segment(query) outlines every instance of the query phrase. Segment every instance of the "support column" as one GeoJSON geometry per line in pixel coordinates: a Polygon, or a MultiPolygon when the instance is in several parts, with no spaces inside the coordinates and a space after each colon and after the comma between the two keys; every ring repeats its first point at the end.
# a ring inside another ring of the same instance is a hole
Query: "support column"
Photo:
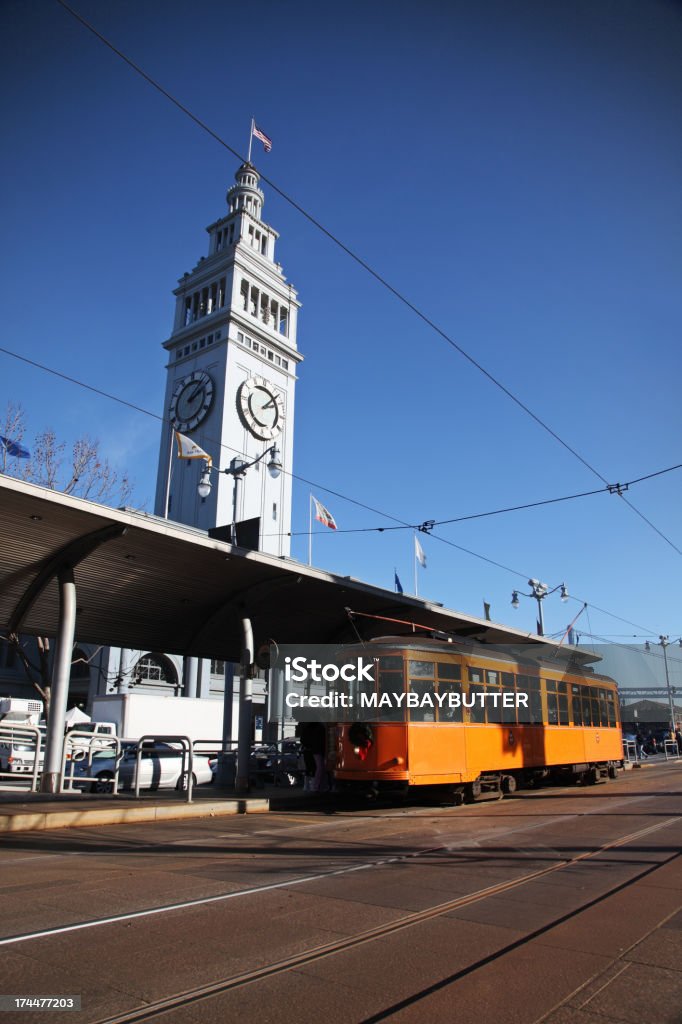
{"type": "Polygon", "coordinates": [[[53,671],[49,719],[47,729],[44,769],[41,778],[40,790],[44,793],[56,793],[60,790],[65,726],[65,716],[71,668],[76,616],[76,593],[75,582],[72,567],[60,569],[58,577],[59,589],[59,621],[56,656],[53,671]]]}
{"type": "Polygon", "coordinates": [[[226,755],[232,750],[233,706],[234,681],[235,667],[234,663],[228,661],[225,666],[223,709],[222,755],[219,759],[217,781],[218,786],[234,787],[236,773],[232,769],[234,763],[231,758],[226,759],[226,755]]]}
{"type": "Polygon", "coordinates": [[[195,698],[197,694],[197,682],[198,660],[196,657],[184,658],[183,669],[183,697],[195,698]]]}
{"type": "Polygon", "coordinates": [[[197,684],[196,696],[199,698],[210,698],[211,663],[210,659],[198,659],[197,684]]]}
{"type": "Polygon", "coordinates": [[[237,766],[235,785],[236,792],[244,794],[249,792],[249,770],[252,706],[252,687],[251,668],[253,661],[253,637],[250,619],[245,618],[241,620],[242,634],[242,651],[239,696],[239,720],[237,766]]]}

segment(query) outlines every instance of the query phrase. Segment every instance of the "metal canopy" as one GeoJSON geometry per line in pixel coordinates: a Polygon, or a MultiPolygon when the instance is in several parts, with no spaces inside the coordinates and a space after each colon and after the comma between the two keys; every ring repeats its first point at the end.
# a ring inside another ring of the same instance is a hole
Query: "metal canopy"
{"type": "MultiPolygon", "coordinates": [[[[77,606],[75,632],[76,641],[234,661],[240,658],[240,619],[250,617],[256,646],[272,639],[278,643],[328,643],[356,638],[346,610],[407,620],[490,643],[522,643],[536,636],[442,608],[434,604],[304,566],[292,560],[249,551],[209,538],[206,533],[133,510],[114,510],[0,475],[0,625],[36,635],[57,636],[59,623],[58,573],[69,566],[74,571],[77,606]]],[[[359,617],[357,627],[365,637],[400,631],[386,623],[359,617]]]]}

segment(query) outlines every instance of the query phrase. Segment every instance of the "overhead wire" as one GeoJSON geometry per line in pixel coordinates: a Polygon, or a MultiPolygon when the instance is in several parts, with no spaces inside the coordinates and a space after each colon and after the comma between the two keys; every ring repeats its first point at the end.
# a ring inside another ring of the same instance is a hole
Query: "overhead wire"
{"type": "MultiPolygon", "coordinates": [[[[170,420],[145,408],[113,394],[4,347],[0,345],[0,352],[56,377],[149,417],[169,428],[173,425],[170,420]]],[[[364,532],[373,531],[384,532],[404,528],[418,530],[419,526],[408,523],[389,513],[376,509],[333,489],[287,470],[281,470],[293,479],[335,496],[356,506],[383,516],[399,524],[394,527],[376,527],[344,531],[332,531],[331,534],[341,532],[364,532]]],[[[528,575],[428,530],[428,535],[441,543],[520,578],[527,579],[528,575]]],[[[465,519],[534,507],[607,491],[609,487],[590,492],[529,504],[461,518],[465,519]]],[[[657,635],[655,631],[592,604],[590,606],[601,613],[643,630],[653,636],[657,635]]],[[[682,463],[645,475],[629,482],[633,484],[682,468],[682,463]]],[[[210,439],[219,447],[243,456],[246,454],[218,440],[210,439]]],[[[457,520],[445,520],[440,523],[433,521],[433,525],[448,524],[457,520]]],[[[569,595],[572,600],[579,600],[581,604],[589,604],[573,595],[569,595]]],[[[289,536],[300,536],[305,532],[290,532],[289,536]]],[[[330,533],[320,531],[314,536],[322,536],[330,533]]]]}
{"type": "MultiPolygon", "coordinates": [[[[464,358],[589,470],[608,487],[608,480],[592,464],[565,440],[525,403],[458,343],[442,328],[361,257],[271,179],[261,173],[260,177],[284,200],[343,251],[464,358]]],[[[244,157],[171,93],[115,45],[86,19],[63,0],[56,0],[57,3],[138,74],[220,145],[244,163],[244,157]]],[[[633,512],[655,531],[666,543],[682,556],[682,550],[618,491],[619,495],[633,512]]]]}

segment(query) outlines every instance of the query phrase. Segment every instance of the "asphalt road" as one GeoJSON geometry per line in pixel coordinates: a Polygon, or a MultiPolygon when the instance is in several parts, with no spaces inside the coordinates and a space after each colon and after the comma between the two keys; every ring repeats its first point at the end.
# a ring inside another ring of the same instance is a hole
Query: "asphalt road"
{"type": "MultiPolygon", "coordinates": [[[[0,842],[0,993],[9,996],[80,996],[82,1008],[65,1017],[80,1022],[238,1022],[324,1024],[385,1021],[472,1024],[605,1024],[622,1021],[680,1024],[682,1017],[682,761],[625,772],[615,781],[585,788],[545,789],[462,807],[360,805],[327,811],[302,807],[263,815],[8,834],[0,842]]],[[[4,1018],[29,1023],[52,1019],[46,1012],[27,1010],[4,1018]]]]}

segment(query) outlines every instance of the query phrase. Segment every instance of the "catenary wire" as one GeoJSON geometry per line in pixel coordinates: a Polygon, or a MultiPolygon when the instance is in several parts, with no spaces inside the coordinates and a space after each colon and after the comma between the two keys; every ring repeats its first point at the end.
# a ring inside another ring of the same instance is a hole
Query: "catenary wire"
{"type": "MultiPolygon", "coordinates": [[[[0,352],[84,389],[141,413],[169,427],[173,426],[169,420],[144,408],[54,369],[4,347],[0,346],[0,352]]],[[[309,486],[313,486],[326,493],[332,494],[359,507],[383,516],[399,523],[400,527],[383,528],[383,531],[400,528],[419,529],[413,525],[406,523],[391,514],[376,509],[316,482],[287,471],[282,470],[293,478],[309,486]]],[[[430,537],[453,548],[520,578],[526,579],[528,575],[469,549],[437,534],[429,532],[430,537]]],[[[656,636],[656,631],[631,621],[592,604],[591,607],[604,614],[656,636]]],[[[643,476],[629,483],[636,483],[681,468],[681,464],[643,476]]],[[[245,454],[219,440],[214,443],[227,450],[241,455],[245,454]]],[[[570,595],[572,600],[579,600],[582,605],[589,603],[570,595]]],[[[607,488],[585,493],[600,493],[607,488]]],[[[364,529],[382,530],[382,528],[373,527],[364,529]]],[[[563,499],[549,499],[549,503],[563,499]]],[[[319,531],[315,536],[326,535],[319,531]]],[[[332,531],[336,532],[359,532],[357,531],[332,531]]],[[[519,505],[519,509],[527,507],[519,505]]]]}
{"type": "MultiPolygon", "coordinates": [[[[616,486],[625,488],[682,468],[682,464],[677,464],[618,485],[611,485],[601,488],[509,507],[442,520],[426,521],[431,524],[425,531],[432,537],[431,526],[441,526],[559,503],[610,492],[616,486]]],[[[171,421],[145,408],[36,361],[0,346],[0,352],[82,388],[156,420],[166,426],[172,427],[171,421]]],[[[336,534],[372,532],[388,532],[394,530],[423,530],[425,523],[417,524],[409,523],[389,513],[374,508],[320,483],[283,469],[282,471],[299,482],[318,489],[389,519],[393,520],[397,525],[388,527],[364,527],[335,530],[336,534]]],[[[242,456],[246,454],[220,440],[208,439],[222,448],[242,456]]],[[[307,535],[307,531],[292,531],[285,534],[290,537],[307,535]]],[[[282,533],[270,533],[267,537],[282,536],[282,533]]],[[[507,570],[520,576],[525,575],[514,570],[507,570]]],[[[476,555],[464,547],[460,549],[476,555]]],[[[323,535],[321,530],[316,536],[323,535]]]]}
{"type": "MultiPolygon", "coordinates": [[[[261,179],[269,185],[281,198],[295,209],[387,290],[400,302],[410,310],[538,424],[543,429],[607,486],[609,482],[592,464],[558,434],[538,415],[419,308],[393,286],[369,264],[344,243],[271,179],[261,173],[261,179]]],[[[55,0],[59,5],[78,21],[148,83],[159,92],[219,144],[244,163],[243,156],[131,59],[112,43],[90,23],[63,0],[55,0]]],[[[619,492],[628,507],[648,525],[671,547],[682,557],[682,550],[619,492]]]]}

